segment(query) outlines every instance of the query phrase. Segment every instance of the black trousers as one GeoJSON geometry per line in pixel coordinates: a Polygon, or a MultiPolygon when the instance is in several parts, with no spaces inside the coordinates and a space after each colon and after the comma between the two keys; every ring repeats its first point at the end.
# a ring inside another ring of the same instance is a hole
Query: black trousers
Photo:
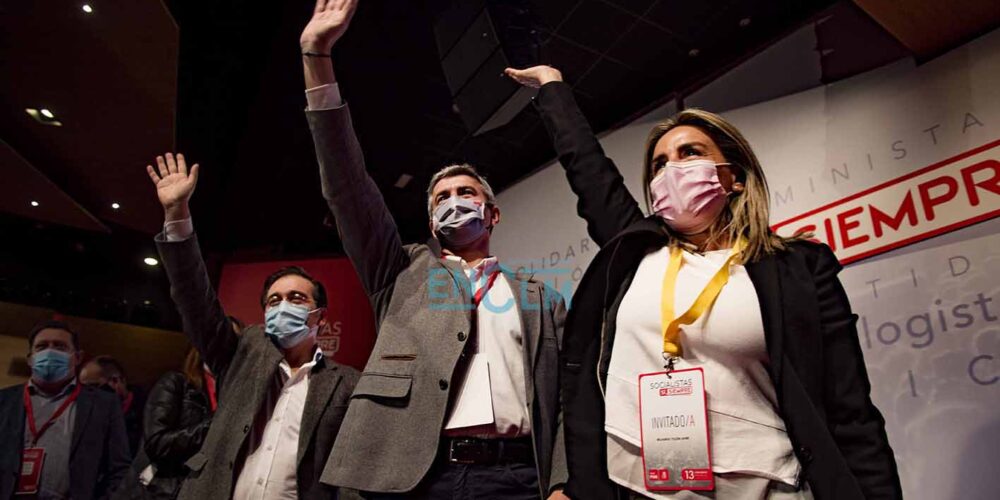
{"type": "Polygon", "coordinates": [[[490,465],[454,464],[439,459],[414,491],[400,494],[363,493],[364,498],[371,500],[393,500],[408,499],[431,500],[538,500],[540,496],[537,472],[534,465],[514,463],[490,465]]]}

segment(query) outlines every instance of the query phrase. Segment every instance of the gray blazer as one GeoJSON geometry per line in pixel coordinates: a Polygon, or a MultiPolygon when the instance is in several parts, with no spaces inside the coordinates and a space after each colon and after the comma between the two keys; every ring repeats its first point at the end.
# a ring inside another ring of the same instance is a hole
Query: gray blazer
{"type": "MultiPolygon", "coordinates": [[[[84,385],[75,404],[75,418],[71,441],[69,471],[71,492],[74,499],[108,498],[121,481],[129,466],[131,458],[119,398],[113,393],[84,385]]],[[[0,476],[0,499],[13,499],[19,477],[25,428],[25,408],[23,397],[24,385],[20,384],[0,390],[0,476]]]]}
{"type": "MultiPolygon", "coordinates": [[[[306,111],[318,157],[323,194],[334,215],[345,248],[375,309],[378,335],[374,350],[357,385],[338,440],[321,478],[326,483],[376,492],[406,492],[412,490],[427,473],[436,456],[452,384],[456,382],[456,370],[472,326],[470,284],[458,264],[443,260],[436,239],[424,244],[403,246],[394,222],[375,183],[367,173],[346,105],[335,109],[306,111]]],[[[558,361],[566,306],[557,292],[529,276],[505,272],[505,277],[519,299],[515,301],[523,325],[526,391],[541,494],[546,497],[550,486],[566,483],[566,463],[562,432],[558,361]]]]}
{"type": "MultiPolygon", "coordinates": [[[[161,235],[156,242],[171,285],[171,295],[182,317],[183,329],[214,373],[219,374],[221,398],[201,451],[185,462],[191,471],[181,490],[180,499],[231,498],[238,471],[247,454],[245,445],[256,415],[264,400],[270,383],[283,357],[282,353],[265,335],[260,325],[250,326],[240,337],[236,336],[209,281],[195,236],[181,242],[166,242],[161,235]]],[[[319,483],[319,478],[336,438],[352,392],[359,376],[355,369],[324,359],[313,368],[300,427],[297,461],[298,494],[301,499],[335,498],[336,489],[319,483]]]]}

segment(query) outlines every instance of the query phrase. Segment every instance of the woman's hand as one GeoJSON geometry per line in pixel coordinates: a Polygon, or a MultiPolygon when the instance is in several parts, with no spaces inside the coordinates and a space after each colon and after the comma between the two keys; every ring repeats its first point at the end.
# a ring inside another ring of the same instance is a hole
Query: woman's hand
{"type": "Polygon", "coordinates": [[[548,83],[555,81],[564,81],[560,71],[548,65],[540,65],[520,70],[512,68],[505,68],[505,74],[513,79],[521,85],[534,88],[538,88],[548,83]]]}

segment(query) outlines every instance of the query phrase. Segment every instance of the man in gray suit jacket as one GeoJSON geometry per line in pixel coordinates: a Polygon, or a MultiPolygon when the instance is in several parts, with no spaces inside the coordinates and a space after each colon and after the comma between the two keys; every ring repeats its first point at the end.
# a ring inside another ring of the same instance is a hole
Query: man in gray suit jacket
{"type": "Polygon", "coordinates": [[[0,390],[0,499],[13,499],[16,492],[34,495],[29,498],[63,498],[86,499],[107,498],[123,477],[131,460],[120,403],[114,393],[82,385],[75,376],[81,356],[77,334],[61,321],[49,321],[36,326],[29,336],[29,350],[28,361],[32,368],[32,376],[29,382],[0,390]],[[40,467],[40,475],[22,477],[23,472],[37,471],[40,467]]]}
{"type": "Polygon", "coordinates": [[[165,226],[155,240],[171,285],[171,295],[181,315],[184,331],[221,383],[219,403],[201,451],[185,462],[191,471],[180,492],[180,498],[192,500],[234,498],[276,499],[283,498],[318,499],[336,498],[336,488],[318,482],[337,435],[358,375],[357,370],[326,360],[316,342],[316,332],[324,326],[327,300],[323,285],[298,266],[278,270],[265,281],[260,302],[265,311],[265,325],[253,325],[237,336],[210,283],[193,229],[188,202],[197,182],[198,164],[189,171],[182,155],[168,155],[157,158],[157,169],[146,167],[165,211],[165,226]]]}
{"type": "Polygon", "coordinates": [[[434,238],[426,243],[404,246],[380,192],[367,172],[346,104],[342,104],[328,53],[347,27],[356,2],[349,0],[319,0],[301,39],[309,110],[307,114],[318,156],[323,194],[334,215],[346,253],[357,271],[377,314],[378,339],[362,375],[321,481],[364,490],[369,498],[520,498],[560,497],[566,474],[558,383],[558,358],[565,308],[560,295],[532,277],[503,270],[489,251],[490,235],[501,219],[490,185],[470,165],[450,165],[433,177],[427,194],[434,238]]]}

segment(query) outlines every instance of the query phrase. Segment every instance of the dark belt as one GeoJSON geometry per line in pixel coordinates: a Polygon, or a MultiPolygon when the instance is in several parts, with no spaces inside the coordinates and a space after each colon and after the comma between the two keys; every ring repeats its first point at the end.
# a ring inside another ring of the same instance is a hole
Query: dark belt
{"type": "Polygon", "coordinates": [[[483,439],[467,437],[453,437],[441,436],[440,454],[446,462],[462,464],[491,465],[509,463],[518,463],[531,465],[535,464],[533,445],[530,437],[510,439],[483,439]]]}

